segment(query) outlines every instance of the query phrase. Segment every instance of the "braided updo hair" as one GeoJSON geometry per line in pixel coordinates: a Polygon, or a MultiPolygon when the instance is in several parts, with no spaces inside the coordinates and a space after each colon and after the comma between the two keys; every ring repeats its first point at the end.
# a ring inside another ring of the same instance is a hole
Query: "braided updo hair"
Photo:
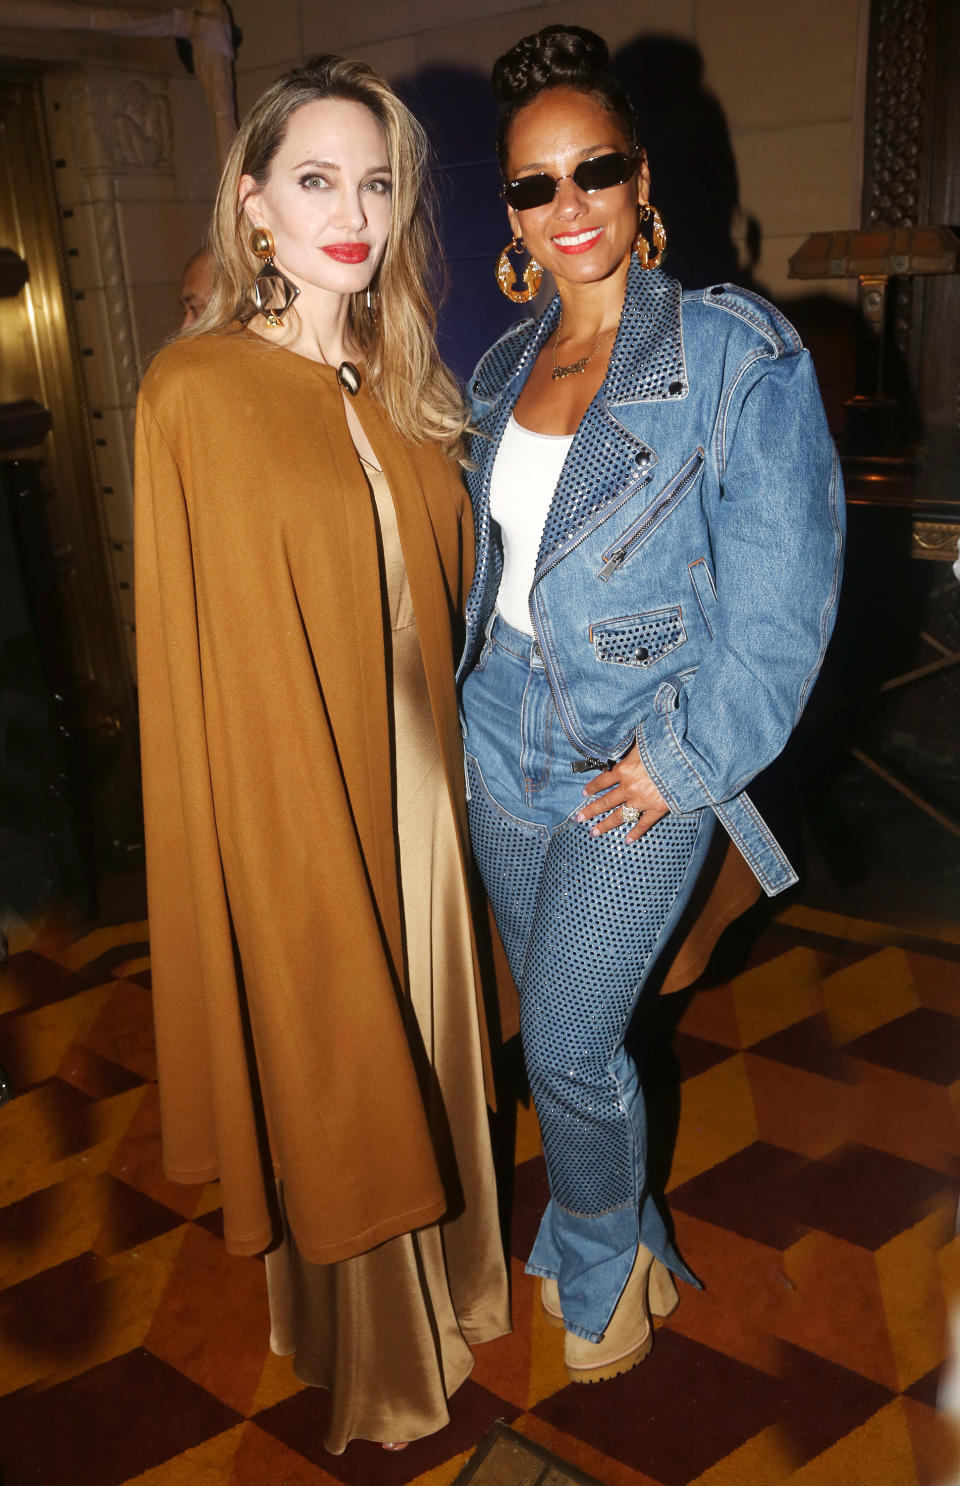
{"type": "Polygon", "coordinates": [[[541,93],[551,88],[566,87],[588,94],[602,106],[617,124],[631,149],[638,146],[636,117],[629,97],[611,71],[609,50],[601,37],[588,29],[577,26],[552,25],[523,38],[496,60],[492,70],[491,85],[500,110],[497,150],[501,168],[506,174],[510,128],[517,114],[541,93]]]}

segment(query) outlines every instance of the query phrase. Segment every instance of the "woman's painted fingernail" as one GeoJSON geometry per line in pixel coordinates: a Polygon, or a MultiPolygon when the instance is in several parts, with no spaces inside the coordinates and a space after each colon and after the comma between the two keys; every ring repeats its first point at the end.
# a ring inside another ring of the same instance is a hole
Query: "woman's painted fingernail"
{"type": "Polygon", "coordinates": [[[586,817],[583,812],[579,812],[576,816],[576,820],[581,823],[585,821],[586,817]]]}
{"type": "Polygon", "coordinates": [[[594,827],[590,833],[593,837],[599,836],[600,832],[599,827],[594,827]]]}

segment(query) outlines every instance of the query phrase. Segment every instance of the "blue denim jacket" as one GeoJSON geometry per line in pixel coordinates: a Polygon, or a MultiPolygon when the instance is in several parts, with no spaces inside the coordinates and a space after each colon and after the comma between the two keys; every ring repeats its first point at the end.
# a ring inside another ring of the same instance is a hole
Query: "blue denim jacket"
{"type": "MultiPolygon", "coordinates": [[[[530,618],[573,758],[618,758],[636,741],[646,767],[673,813],[713,808],[769,895],[789,887],[797,877],[768,827],[743,789],[784,748],[815,682],[833,625],[840,581],[844,512],[839,466],[809,355],[790,324],[768,301],[729,284],[689,293],[661,270],[644,272],[632,262],[622,318],[605,381],[576,432],[548,512],[530,595],[530,618]]],[[[537,355],[558,323],[557,298],[538,321],[527,320],[510,329],[480,361],[471,384],[470,488],[476,529],[476,574],[467,605],[467,640],[457,679],[465,677],[478,657],[495,604],[502,568],[498,529],[489,514],[490,477],[499,439],[537,355]]]]}

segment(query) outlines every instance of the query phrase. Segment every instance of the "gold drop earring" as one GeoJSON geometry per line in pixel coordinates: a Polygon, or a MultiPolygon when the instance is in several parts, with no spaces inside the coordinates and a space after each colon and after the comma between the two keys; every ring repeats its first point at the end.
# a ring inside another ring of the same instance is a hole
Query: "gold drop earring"
{"type": "Polygon", "coordinates": [[[523,238],[515,235],[511,243],[504,248],[497,262],[496,275],[501,292],[514,303],[527,303],[538,293],[543,276],[543,268],[531,254],[522,272],[524,290],[517,290],[513,287],[518,271],[510,261],[509,254],[523,251],[523,238]]]}
{"type": "Polygon", "coordinates": [[[254,255],[265,260],[251,287],[251,296],[258,312],[263,315],[269,327],[283,327],[283,318],[301,291],[282,272],[274,262],[275,245],[271,232],[263,226],[256,226],[249,236],[249,246],[254,255]],[[275,307],[276,299],[280,300],[279,307],[275,307]]]}
{"type": "Polygon", "coordinates": [[[667,240],[666,230],[658,210],[648,203],[642,203],[639,210],[639,222],[652,222],[651,231],[653,253],[651,250],[651,243],[639,227],[634,243],[641,269],[652,270],[660,266],[666,252],[667,240]]]}

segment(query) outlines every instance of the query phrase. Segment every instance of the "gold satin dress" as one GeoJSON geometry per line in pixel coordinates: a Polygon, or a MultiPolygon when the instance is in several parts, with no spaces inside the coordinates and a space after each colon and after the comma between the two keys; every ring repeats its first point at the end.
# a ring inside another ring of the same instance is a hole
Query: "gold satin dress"
{"type": "MultiPolygon", "coordinates": [[[[332,1391],[323,1443],[333,1453],[341,1453],[353,1437],[384,1442],[416,1439],[442,1428],[449,1420],[447,1401],[473,1368],[470,1344],[492,1339],[510,1330],[508,1293],[484,1090],[469,921],[454,823],[437,742],[391,494],[383,473],[362,460],[378,519],[388,670],[392,685],[392,740],[397,802],[397,833],[409,996],[408,1031],[449,1202],[447,1216],[432,1226],[399,1236],[362,1255],[327,1266],[301,1258],[287,1226],[283,1245],[266,1256],[273,1351],[292,1356],[299,1379],[332,1391]]],[[[357,1077],[377,1078],[376,1048],[370,1048],[370,1064],[357,1077]]]]}

